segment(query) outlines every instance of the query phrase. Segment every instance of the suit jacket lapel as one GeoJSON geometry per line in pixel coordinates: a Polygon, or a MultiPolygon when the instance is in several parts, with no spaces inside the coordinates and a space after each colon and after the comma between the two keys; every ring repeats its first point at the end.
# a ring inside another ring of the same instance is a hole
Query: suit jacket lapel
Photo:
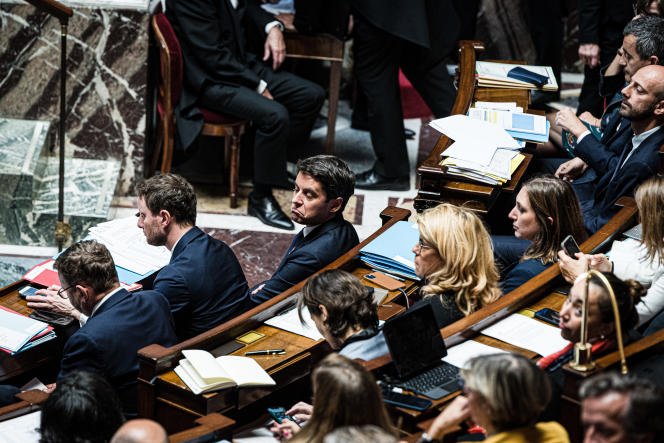
{"type": "Polygon", "coordinates": [[[223,2],[225,10],[231,24],[234,37],[234,43],[236,47],[236,53],[241,62],[246,62],[246,54],[245,54],[243,29],[238,18],[244,14],[244,10],[245,8],[243,0],[238,0],[238,8],[236,11],[229,0],[220,0],[223,2]]]}

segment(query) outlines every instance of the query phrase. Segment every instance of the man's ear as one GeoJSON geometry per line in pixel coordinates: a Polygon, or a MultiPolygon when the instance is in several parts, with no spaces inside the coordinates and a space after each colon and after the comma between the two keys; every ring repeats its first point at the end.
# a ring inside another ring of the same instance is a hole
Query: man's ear
{"type": "Polygon", "coordinates": [[[325,323],[327,320],[328,316],[328,312],[325,306],[321,304],[319,304],[318,307],[321,312],[321,316],[320,314],[321,320],[325,323]]]}
{"type": "Polygon", "coordinates": [[[661,118],[664,117],[664,100],[659,100],[656,104],[653,111],[654,115],[655,115],[661,118]]]}
{"type": "Polygon", "coordinates": [[[654,55],[651,55],[648,59],[651,65],[657,65],[659,64],[659,60],[658,56],[654,55]]]}
{"type": "Polygon", "coordinates": [[[171,224],[173,220],[173,218],[169,211],[163,209],[159,211],[160,223],[163,228],[165,228],[171,224]]]}
{"type": "Polygon", "coordinates": [[[553,225],[554,224],[554,220],[553,218],[549,216],[549,217],[546,218],[550,225],[553,225]]]}
{"type": "Polygon", "coordinates": [[[342,207],[344,202],[342,197],[338,197],[334,199],[333,199],[328,202],[329,204],[328,208],[330,213],[336,213],[340,211],[342,207]]]}

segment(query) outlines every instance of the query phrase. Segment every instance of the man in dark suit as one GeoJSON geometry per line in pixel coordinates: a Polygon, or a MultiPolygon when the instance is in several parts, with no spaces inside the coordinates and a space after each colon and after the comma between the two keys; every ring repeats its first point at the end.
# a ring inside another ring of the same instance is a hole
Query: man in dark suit
{"type": "Polygon", "coordinates": [[[446,67],[445,58],[455,49],[459,27],[459,22],[451,0],[353,0],[354,34],[354,61],[357,80],[368,101],[368,124],[375,154],[377,158],[373,168],[357,175],[355,186],[362,189],[408,190],[410,170],[405,138],[398,80],[399,67],[419,92],[436,117],[449,116],[456,94],[446,67]]]}
{"type": "MultiPolygon", "coordinates": [[[[664,131],[662,127],[664,120],[664,67],[659,65],[648,65],[638,70],[632,77],[631,81],[622,91],[623,98],[618,115],[622,118],[613,138],[603,143],[589,136],[589,131],[566,113],[560,112],[556,120],[558,124],[578,137],[574,153],[597,172],[597,178],[593,183],[593,191],[591,196],[579,195],[586,228],[589,232],[594,233],[609,220],[616,211],[615,203],[619,197],[632,194],[640,182],[657,173],[659,166],[659,148],[664,142],[664,131]]],[[[569,179],[575,178],[563,172],[559,176],[569,179]]]]}
{"type": "Polygon", "coordinates": [[[172,251],[170,263],[159,271],[154,282],[154,289],[163,294],[169,301],[179,339],[183,340],[192,337],[244,312],[249,306],[246,295],[248,288],[245,276],[235,255],[225,243],[211,237],[195,226],[196,216],[196,197],[193,187],[183,178],[174,174],[163,174],[146,180],[138,185],[138,226],[142,228],[149,244],[158,246],[163,245],[172,251]]]}
{"type": "Polygon", "coordinates": [[[80,370],[98,373],[106,377],[119,394],[125,413],[130,414],[135,413],[136,391],[136,379],[138,371],[137,351],[150,344],[159,344],[167,347],[177,343],[167,300],[156,291],[144,291],[134,294],[120,287],[113,259],[105,246],[95,241],[81,241],[71,246],[56,259],[54,266],[57,270],[62,287],[57,294],[68,298],[74,307],[88,317],[86,323],[66,341],[63,353],[58,379],[80,370]]]}
{"type": "Polygon", "coordinates": [[[320,155],[302,160],[297,164],[298,169],[292,201],[291,214],[292,221],[306,226],[295,237],[277,269],[270,279],[258,285],[251,290],[250,296],[253,303],[260,304],[298,283],[329,264],[350,249],[358,244],[358,236],[352,224],[345,220],[342,213],[349,199],[354,194],[354,176],[346,164],[336,157],[320,155]]]}
{"type": "Polygon", "coordinates": [[[166,13],[178,36],[184,59],[184,86],[179,104],[176,110],[179,147],[187,149],[200,132],[204,123],[199,106],[224,114],[251,120],[256,131],[254,145],[254,188],[249,197],[248,213],[259,218],[263,223],[283,229],[294,229],[293,224],[280,208],[272,194],[272,187],[290,187],[287,180],[286,164],[288,156],[295,158],[305,157],[305,153],[296,151],[305,143],[324,100],[324,91],[320,86],[286,72],[277,71],[285,56],[285,45],[282,33],[282,24],[253,3],[245,4],[245,0],[167,0],[166,13]],[[262,57],[247,52],[245,30],[250,22],[264,33],[265,40],[262,57]]]}

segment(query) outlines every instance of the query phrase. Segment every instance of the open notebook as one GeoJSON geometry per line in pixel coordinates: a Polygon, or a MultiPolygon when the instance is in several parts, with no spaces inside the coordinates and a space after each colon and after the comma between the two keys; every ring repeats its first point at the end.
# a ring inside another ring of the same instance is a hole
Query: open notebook
{"type": "Polygon", "coordinates": [[[229,387],[272,386],[276,383],[264,369],[252,358],[239,356],[221,356],[216,358],[207,351],[199,350],[184,350],[182,355],[186,356],[175,369],[176,373],[191,390],[195,394],[212,391],[229,387]]]}

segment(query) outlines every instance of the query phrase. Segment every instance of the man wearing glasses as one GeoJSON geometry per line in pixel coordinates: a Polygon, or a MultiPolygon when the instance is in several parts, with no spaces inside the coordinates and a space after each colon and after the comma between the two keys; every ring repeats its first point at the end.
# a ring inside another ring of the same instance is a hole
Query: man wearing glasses
{"type": "Polygon", "coordinates": [[[63,302],[68,301],[75,310],[88,317],[86,323],[66,341],[60,366],[59,379],[75,371],[83,370],[98,373],[106,377],[119,394],[125,414],[135,413],[136,390],[136,377],[138,369],[137,351],[151,344],[159,344],[167,347],[177,343],[168,301],[157,291],[145,291],[133,294],[121,288],[113,260],[107,247],[92,240],[75,243],[56,259],[55,264],[62,287],[56,294],[63,302]]]}

